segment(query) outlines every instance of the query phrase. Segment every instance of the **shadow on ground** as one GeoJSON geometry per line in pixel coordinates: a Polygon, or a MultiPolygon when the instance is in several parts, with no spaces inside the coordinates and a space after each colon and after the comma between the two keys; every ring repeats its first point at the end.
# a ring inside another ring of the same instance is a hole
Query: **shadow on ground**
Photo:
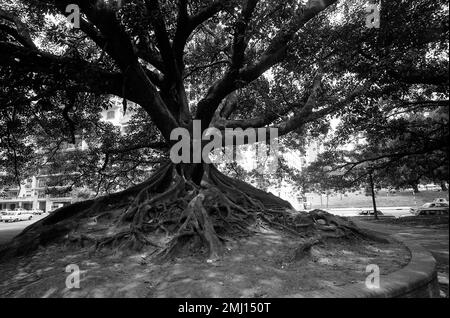
{"type": "Polygon", "coordinates": [[[366,280],[366,265],[377,264],[383,275],[400,269],[408,263],[410,254],[401,243],[389,244],[366,242],[349,243],[344,241],[313,246],[310,255],[300,260],[295,260],[294,252],[303,239],[280,235],[276,232],[266,230],[251,237],[227,244],[227,250],[224,257],[220,261],[209,263],[204,259],[191,256],[176,259],[168,263],[160,264],[151,263],[147,254],[136,254],[127,256],[118,254],[110,255],[99,253],[91,253],[86,249],[76,249],[52,246],[39,250],[31,257],[17,259],[2,265],[0,291],[0,297],[259,297],[282,297],[283,295],[300,294],[306,297],[320,294],[320,291],[330,291],[335,287],[366,280]],[[80,267],[80,289],[70,289],[66,288],[66,280],[69,274],[65,270],[68,264],[74,264],[80,267]]]}

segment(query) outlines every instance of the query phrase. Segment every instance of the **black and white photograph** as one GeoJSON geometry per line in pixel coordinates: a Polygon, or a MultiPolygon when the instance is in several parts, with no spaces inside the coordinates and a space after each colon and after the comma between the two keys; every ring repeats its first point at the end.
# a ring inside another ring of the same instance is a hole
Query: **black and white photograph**
{"type": "Polygon", "coordinates": [[[283,307],[299,311],[307,298],[449,298],[449,2],[437,0],[0,0],[0,298],[144,298],[149,306],[164,300],[164,313],[177,315],[216,316],[277,315],[283,307]]]}

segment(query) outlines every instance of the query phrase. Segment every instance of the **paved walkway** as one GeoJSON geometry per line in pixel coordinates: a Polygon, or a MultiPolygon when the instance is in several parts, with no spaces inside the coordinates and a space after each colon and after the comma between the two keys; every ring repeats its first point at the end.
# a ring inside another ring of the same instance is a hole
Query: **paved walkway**
{"type": "Polygon", "coordinates": [[[376,223],[358,220],[353,220],[358,226],[375,231],[392,235],[404,240],[408,240],[416,244],[419,244],[426,249],[433,255],[437,262],[438,278],[441,291],[441,296],[445,297],[449,297],[448,289],[449,283],[449,229],[442,227],[415,227],[376,223]]]}

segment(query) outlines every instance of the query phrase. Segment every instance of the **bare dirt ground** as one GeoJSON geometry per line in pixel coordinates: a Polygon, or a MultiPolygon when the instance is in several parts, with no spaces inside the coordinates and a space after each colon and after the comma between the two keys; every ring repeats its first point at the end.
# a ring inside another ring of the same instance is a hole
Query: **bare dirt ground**
{"type": "Polygon", "coordinates": [[[294,238],[270,230],[264,230],[249,238],[227,244],[227,252],[219,262],[209,263],[204,259],[188,255],[163,264],[156,264],[149,261],[149,256],[144,254],[134,254],[126,256],[122,254],[109,255],[101,252],[90,253],[88,249],[76,249],[72,247],[51,246],[39,249],[34,255],[13,260],[0,265],[0,297],[281,297],[293,294],[308,296],[317,296],[320,292],[344,285],[365,280],[367,275],[365,269],[368,264],[378,264],[382,276],[402,268],[409,262],[410,256],[409,251],[400,243],[384,244],[364,241],[351,243],[343,241],[312,246],[310,254],[299,260],[295,259],[294,254],[302,239],[294,238]],[[68,289],[65,284],[68,274],[65,270],[68,264],[77,264],[80,269],[80,288],[68,289]]]}

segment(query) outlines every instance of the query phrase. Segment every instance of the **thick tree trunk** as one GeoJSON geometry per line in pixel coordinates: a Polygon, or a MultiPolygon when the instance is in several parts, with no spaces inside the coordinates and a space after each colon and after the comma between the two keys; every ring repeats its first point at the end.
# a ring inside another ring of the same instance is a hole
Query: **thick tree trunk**
{"type": "Polygon", "coordinates": [[[271,194],[255,188],[247,183],[228,177],[221,173],[212,165],[176,165],[167,162],[155,174],[144,183],[121,192],[93,200],[81,202],[59,209],[47,217],[30,226],[10,243],[0,249],[0,258],[6,258],[31,252],[40,246],[53,243],[74,244],[93,247],[97,249],[107,248],[120,249],[124,251],[150,249],[152,254],[159,259],[164,259],[187,252],[196,252],[212,259],[218,259],[223,253],[223,246],[227,241],[254,234],[261,227],[269,227],[292,235],[313,236],[320,240],[328,237],[339,238],[365,238],[370,237],[348,221],[319,210],[303,213],[294,211],[289,203],[271,194]],[[201,182],[193,182],[201,174],[201,182]]]}
{"type": "Polygon", "coordinates": [[[416,183],[415,183],[411,184],[411,185],[413,189],[414,193],[418,193],[420,192],[418,186],[418,184],[416,183]]]}

